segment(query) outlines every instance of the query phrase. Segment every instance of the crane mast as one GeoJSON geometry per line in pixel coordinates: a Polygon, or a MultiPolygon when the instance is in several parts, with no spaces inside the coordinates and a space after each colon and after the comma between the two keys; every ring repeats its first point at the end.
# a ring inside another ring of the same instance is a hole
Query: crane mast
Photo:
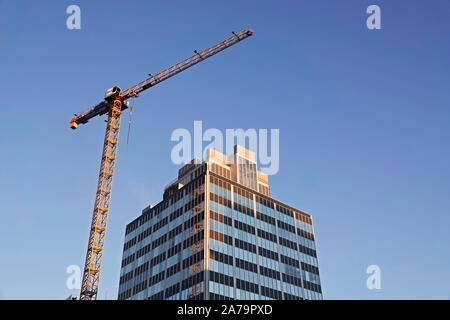
{"type": "Polygon", "coordinates": [[[211,47],[200,52],[195,51],[194,55],[154,75],[122,92],[116,86],[107,91],[105,100],[79,115],[72,118],[70,122],[70,127],[75,130],[79,124],[85,124],[92,118],[101,115],[108,114],[97,188],[91,224],[87,251],[80,294],[80,300],[88,300],[97,299],[99,281],[109,209],[110,205],[112,186],[116,161],[122,112],[129,107],[128,99],[137,97],[142,92],[183,71],[254,34],[251,29],[246,29],[238,33],[233,32],[233,36],[211,47]]]}

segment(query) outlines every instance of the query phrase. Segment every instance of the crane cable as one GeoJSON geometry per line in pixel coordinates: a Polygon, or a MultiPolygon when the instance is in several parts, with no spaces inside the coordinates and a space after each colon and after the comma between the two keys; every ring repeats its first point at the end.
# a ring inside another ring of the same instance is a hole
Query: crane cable
{"type": "Polygon", "coordinates": [[[132,119],[132,115],[133,107],[130,107],[129,120],[129,124],[127,138],[127,147],[128,145],[129,140],[131,125],[132,119]]]}

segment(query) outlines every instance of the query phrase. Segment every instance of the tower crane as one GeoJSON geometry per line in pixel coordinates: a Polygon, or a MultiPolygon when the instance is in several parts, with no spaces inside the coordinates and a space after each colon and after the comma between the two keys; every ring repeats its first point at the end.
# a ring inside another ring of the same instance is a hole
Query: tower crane
{"type": "Polygon", "coordinates": [[[140,93],[189,68],[200,62],[253,35],[253,31],[249,28],[237,33],[233,32],[233,36],[211,47],[200,52],[195,51],[194,55],[154,75],[149,74],[147,79],[123,91],[119,87],[115,86],[106,92],[104,100],[81,114],[77,115],[70,120],[71,129],[77,129],[80,124],[85,124],[94,117],[107,114],[106,128],[97,187],[89,237],[80,295],[80,300],[97,300],[100,273],[104,247],[104,242],[110,205],[112,185],[116,161],[122,112],[130,107],[128,99],[138,97],[140,93]]]}

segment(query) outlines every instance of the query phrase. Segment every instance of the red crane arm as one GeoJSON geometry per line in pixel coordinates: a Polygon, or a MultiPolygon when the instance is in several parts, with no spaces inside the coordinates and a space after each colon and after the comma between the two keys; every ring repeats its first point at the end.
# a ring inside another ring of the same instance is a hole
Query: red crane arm
{"type": "MultiPolygon", "coordinates": [[[[253,35],[253,31],[250,29],[246,29],[221,42],[190,57],[162,71],[155,75],[151,76],[143,81],[119,93],[115,99],[121,100],[122,102],[130,98],[137,97],[142,92],[149,88],[154,86],[171,77],[218,53],[248,37],[253,35]]],[[[76,129],[80,123],[84,124],[88,122],[88,120],[98,115],[102,115],[108,112],[110,109],[112,101],[102,101],[102,102],[83,113],[72,118],[70,122],[71,129],[76,129]]],[[[122,110],[127,108],[127,104],[122,104],[122,110]]]]}

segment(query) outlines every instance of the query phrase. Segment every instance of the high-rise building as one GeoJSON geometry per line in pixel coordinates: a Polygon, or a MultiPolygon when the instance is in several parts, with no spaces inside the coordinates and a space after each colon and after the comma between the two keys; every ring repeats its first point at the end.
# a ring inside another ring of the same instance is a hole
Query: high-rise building
{"type": "Polygon", "coordinates": [[[212,149],[208,150],[205,162],[194,160],[180,169],[177,180],[165,187],[163,200],[156,205],[145,208],[140,216],[126,226],[118,299],[311,299],[322,299],[322,295],[312,219],[310,215],[272,198],[268,176],[258,170],[254,153],[240,146],[235,146],[234,154],[228,157],[212,149]]]}

